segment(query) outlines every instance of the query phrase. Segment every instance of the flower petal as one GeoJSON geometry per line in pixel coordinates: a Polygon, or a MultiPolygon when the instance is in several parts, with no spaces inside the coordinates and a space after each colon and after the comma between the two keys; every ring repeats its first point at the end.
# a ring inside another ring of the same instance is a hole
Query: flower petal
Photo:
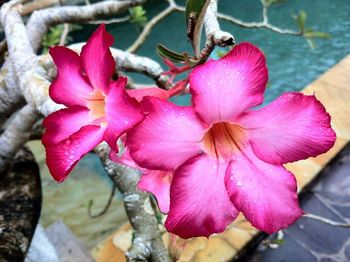
{"type": "Polygon", "coordinates": [[[127,145],[130,149],[130,153],[133,159],[141,166],[151,170],[173,170],[192,157],[201,152],[201,142],[205,130],[197,116],[191,107],[183,107],[177,106],[169,102],[160,100],[156,98],[145,98],[143,102],[147,103],[147,108],[150,112],[142,123],[128,132],[127,141],[127,145]]]}
{"type": "Polygon", "coordinates": [[[109,157],[112,161],[125,166],[140,170],[142,172],[147,171],[147,169],[144,169],[137,165],[137,163],[131,158],[130,153],[128,147],[125,147],[124,150],[125,151],[119,152],[115,150],[111,150],[109,154],[109,157]]]}
{"type": "Polygon", "coordinates": [[[89,125],[81,128],[79,131],[72,135],[67,139],[55,145],[46,145],[46,162],[50,172],[54,179],[59,182],[63,182],[68,175],[81,158],[90,151],[97,145],[102,141],[105,129],[97,126],[89,125]]]}
{"type": "Polygon", "coordinates": [[[224,231],[227,225],[232,222],[238,214],[237,210],[231,202],[227,193],[224,182],[225,173],[228,163],[219,163],[217,159],[208,157],[205,153],[191,159],[175,171],[170,190],[170,210],[165,225],[168,231],[173,233],[183,238],[188,238],[202,236],[207,237],[212,234],[224,231]]]}
{"type": "Polygon", "coordinates": [[[258,157],[267,162],[274,164],[281,164],[317,156],[328,151],[334,144],[336,136],[330,125],[330,117],[321,103],[313,96],[307,96],[300,93],[288,93],[281,96],[269,105],[261,109],[255,111],[251,111],[244,115],[239,121],[247,129],[247,133],[254,151],[258,157]]]}
{"type": "Polygon", "coordinates": [[[105,107],[106,119],[108,126],[107,130],[105,134],[105,139],[113,150],[117,150],[116,142],[118,137],[127,130],[131,128],[143,120],[144,116],[141,112],[139,105],[134,99],[129,97],[125,90],[125,86],[128,78],[120,77],[119,76],[118,80],[110,83],[110,90],[108,95],[105,100],[105,107]]]}
{"type": "Polygon", "coordinates": [[[156,197],[160,211],[163,213],[167,213],[169,211],[170,199],[170,184],[173,176],[173,172],[169,171],[153,170],[148,170],[143,173],[137,187],[141,190],[151,193],[156,197]]]}
{"type": "Polygon", "coordinates": [[[89,115],[89,111],[87,108],[79,106],[73,106],[69,108],[62,109],[49,115],[43,122],[44,127],[46,129],[42,139],[44,145],[48,145],[57,144],[62,141],[66,139],[70,136],[78,131],[84,126],[90,124],[89,115]]]}
{"type": "Polygon", "coordinates": [[[158,88],[159,87],[154,87],[150,88],[145,88],[139,89],[127,90],[128,95],[129,95],[134,98],[139,102],[140,102],[144,99],[142,98],[149,96],[156,97],[162,100],[166,100],[170,97],[169,96],[166,90],[158,88]]]}
{"type": "Polygon", "coordinates": [[[239,154],[231,162],[226,172],[225,181],[226,187],[232,201],[238,210],[242,211],[246,218],[257,228],[270,234],[279,230],[287,227],[292,224],[303,215],[303,211],[299,208],[296,181],[293,175],[282,166],[269,164],[257,158],[252,150],[249,146],[243,154],[239,154]]]}
{"type": "Polygon", "coordinates": [[[106,31],[104,24],[101,24],[95,32],[91,36],[87,42],[85,46],[84,45],[81,52],[82,64],[85,72],[89,78],[90,82],[94,89],[101,89],[106,95],[108,92],[109,82],[112,76],[115,71],[115,62],[109,49],[112,45],[114,41],[113,36],[106,31]]]}
{"type": "Polygon", "coordinates": [[[50,48],[49,52],[53,59],[53,60],[57,67],[57,77],[52,83],[49,90],[50,97],[57,103],[63,104],[67,106],[78,105],[84,106],[86,104],[85,100],[93,90],[82,74],[82,69],[80,63],[80,59],[77,53],[65,47],[59,46],[50,48]]]}
{"type": "Polygon", "coordinates": [[[231,121],[239,114],[248,108],[256,106],[262,103],[263,99],[263,95],[268,78],[268,74],[263,53],[256,47],[249,43],[241,43],[221,59],[209,61],[202,65],[195,68],[190,76],[190,88],[192,95],[192,99],[195,109],[207,123],[212,123],[222,121],[231,121]]]}

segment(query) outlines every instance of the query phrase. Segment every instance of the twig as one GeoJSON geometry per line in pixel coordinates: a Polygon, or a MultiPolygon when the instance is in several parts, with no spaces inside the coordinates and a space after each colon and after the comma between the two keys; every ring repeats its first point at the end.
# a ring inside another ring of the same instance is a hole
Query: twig
{"type": "Polygon", "coordinates": [[[90,24],[103,24],[101,23],[108,24],[121,23],[126,22],[130,20],[130,16],[124,16],[126,17],[118,18],[111,19],[105,20],[99,20],[87,22],[90,24]]]}
{"type": "Polygon", "coordinates": [[[95,149],[95,153],[99,156],[107,173],[116,185],[123,196],[125,208],[131,224],[135,231],[135,235],[131,249],[126,254],[129,260],[134,261],[170,261],[165,247],[162,241],[153,209],[152,208],[150,202],[149,195],[137,189],[137,185],[140,175],[138,171],[128,167],[114,163],[109,158],[109,148],[106,143],[102,143],[95,149]]]}
{"type": "Polygon", "coordinates": [[[163,19],[177,9],[176,8],[176,7],[169,5],[171,6],[169,6],[154,17],[146,24],[141,33],[134,42],[127,50],[129,52],[133,53],[137,51],[141,46],[144,42],[151,32],[154,26],[163,19]]]}
{"type": "Polygon", "coordinates": [[[117,186],[113,183],[111,192],[107,202],[103,210],[96,214],[92,214],[92,210],[93,202],[90,203],[92,204],[88,206],[88,213],[89,217],[93,218],[97,218],[104,215],[108,210],[111,205],[113,198],[114,198],[117,186]]]}
{"type": "Polygon", "coordinates": [[[337,222],[323,217],[308,213],[306,213],[302,216],[305,218],[312,219],[325,224],[337,227],[350,228],[350,224],[337,222]]]}
{"type": "Polygon", "coordinates": [[[274,26],[268,23],[267,24],[263,22],[245,22],[241,20],[225,14],[219,13],[217,15],[218,18],[231,23],[239,26],[245,28],[265,28],[278,33],[283,34],[297,35],[301,35],[301,33],[302,32],[285,29],[280,28],[276,26],[274,26]]]}
{"type": "Polygon", "coordinates": [[[265,5],[263,1],[261,1],[263,7],[262,11],[263,21],[259,22],[245,22],[232,16],[220,13],[216,13],[218,18],[236,25],[245,28],[263,28],[268,29],[277,33],[283,34],[296,35],[302,35],[302,31],[295,31],[287,29],[283,29],[274,25],[270,24],[268,15],[268,11],[269,5],[265,5]]]}
{"type": "Polygon", "coordinates": [[[67,39],[70,29],[69,25],[68,23],[64,23],[64,28],[62,33],[60,37],[59,45],[64,46],[66,43],[67,39]]]}

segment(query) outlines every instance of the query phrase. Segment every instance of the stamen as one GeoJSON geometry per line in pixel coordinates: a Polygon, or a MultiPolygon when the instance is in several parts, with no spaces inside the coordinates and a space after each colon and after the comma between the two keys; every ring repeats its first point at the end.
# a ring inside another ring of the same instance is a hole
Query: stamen
{"type": "Polygon", "coordinates": [[[240,151],[243,144],[244,136],[244,128],[238,125],[225,122],[220,122],[222,123],[217,123],[212,125],[210,129],[207,131],[203,138],[203,142],[204,150],[208,154],[217,158],[222,158],[226,159],[231,157],[235,152],[240,151]]]}
{"type": "Polygon", "coordinates": [[[94,91],[87,100],[87,106],[90,110],[90,115],[92,119],[96,121],[100,119],[100,122],[104,122],[105,112],[105,97],[103,93],[99,90],[94,90],[94,91]]]}

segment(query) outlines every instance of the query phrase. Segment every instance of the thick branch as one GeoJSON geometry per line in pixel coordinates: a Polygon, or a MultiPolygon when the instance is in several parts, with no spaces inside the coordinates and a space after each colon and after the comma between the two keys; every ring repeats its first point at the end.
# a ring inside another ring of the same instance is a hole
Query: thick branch
{"type": "Polygon", "coordinates": [[[211,0],[208,7],[204,22],[205,24],[205,28],[207,39],[211,38],[213,44],[216,45],[223,47],[230,46],[234,44],[234,39],[233,35],[227,32],[220,29],[220,27],[219,23],[217,19],[217,0],[211,0]]]}
{"type": "Polygon", "coordinates": [[[83,6],[68,6],[49,8],[33,12],[26,26],[28,34],[32,47],[35,52],[40,48],[43,37],[51,26],[63,23],[82,23],[87,22],[125,11],[131,6],[145,2],[145,0],[114,1],[110,0],[111,1],[105,1],[94,4],[83,6]]]}
{"type": "Polygon", "coordinates": [[[62,106],[59,106],[52,101],[47,99],[47,91],[50,83],[43,77],[45,74],[45,70],[38,64],[38,60],[32,49],[28,39],[26,29],[19,13],[20,6],[18,1],[11,1],[3,6],[1,9],[1,19],[4,26],[9,52],[9,57],[12,62],[15,76],[18,81],[20,90],[28,103],[34,108],[44,115],[51,113],[53,108],[59,109],[62,106]]]}
{"type": "Polygon", "coordinates": [[[21,147],[27,142],[30,137],[32,128],[35,123],[39,118],[40,116],[32,106],[27,105],[20,109],[19,111],[11,121],[6,128],[6,129],[0,137],[0,173],[4,172],[7,168],[9,166],[10,162],[21,147]]]}
{"type": "Polygon", "coordinates": [[[100,157],[105,169],[110,177],[117,186],[123,197],[126,211],[130,221],[135,231],[135,236],[132,247],[127,254],[128,259],[132,261],[170,261],[165,247],[162,241],[161,236],[154,213],[150,203],[149,195],[137,189],[137,184],[139,180],[140,176],[139,172],[131,168],[121,165],[119,165],[111,161],[108,156],[109,152],[109,148],[107,144],[103,143],[95,149],[96,154],[100,157]]]}

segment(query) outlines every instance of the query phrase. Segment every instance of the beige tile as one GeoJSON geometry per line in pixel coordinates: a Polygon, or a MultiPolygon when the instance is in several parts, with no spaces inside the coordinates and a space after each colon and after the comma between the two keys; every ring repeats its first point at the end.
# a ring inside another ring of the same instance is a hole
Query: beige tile
{"type": "Polygon", "coordinates": [[[191,262],[222,262],[229,261],[234,257],[237,252],[227,241],[217,236],[214,236],[209,239],[205,248],[197,252],[191,262]]]}
{"type": "Polygon", "coordinates": [[[322,75],[318,78],[321,80],[326,82],[331,85],[350,90],[350,54],[334,66],[328,70],[322,75]]]}
{"type": "Polygon", "coordinates": [[[224,239],[229,243],[237,250],[239,250],[250,241],[253,235],[256,235],[251,233],[252,232],[258,233],[257,232],[257,230],[252,229],[253,227],[249,224],[250,225],[250,229],[248,230],[242,229],[235,227],[229,227],[226,231],[219,235],[220,237],[224,239]]]}
{"type": "Polygon", "coordinates": [[[322,168],[321,166],[314,162],[307,159],[308,160],[297,161],[299,162],[290,163],[285,165],[286,169],[292,172],[295,176],[297,181],[298,189],[301,189],[314,179],[318,173],[322,168]]]}

